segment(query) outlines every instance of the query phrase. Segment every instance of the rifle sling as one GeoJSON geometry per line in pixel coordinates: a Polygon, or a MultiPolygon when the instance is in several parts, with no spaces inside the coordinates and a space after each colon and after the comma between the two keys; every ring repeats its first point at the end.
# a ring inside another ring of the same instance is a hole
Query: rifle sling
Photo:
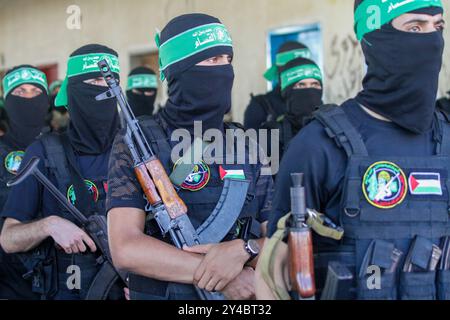
{"type": "Polygon", "coordinates": [[[119,280],[119,276],[117,272],[109,261],[105,261],[102,265],[101,269],[97,273],[87,293],[86,300],[106,300],[111,289],[115,283],[119,280]]]}

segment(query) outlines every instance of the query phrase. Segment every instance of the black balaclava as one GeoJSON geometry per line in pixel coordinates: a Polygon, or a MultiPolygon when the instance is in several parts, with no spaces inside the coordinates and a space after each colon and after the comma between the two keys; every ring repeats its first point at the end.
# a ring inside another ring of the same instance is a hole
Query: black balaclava
{"type": "MultiPolygon", "coordinates": [[[[202,121],[203,132],[209,129],[216,129],[223,130],[224,115],[231,110],[231,96],[234,78],[234,73],[232,65],[214,66],[196,66],[196,64],[206,59],[225,54],[233,56],[233,48],[224,46],[217,46],[191,56],[167,68],[164,73],[168,81],[169,97],[165,107],[161,112],[161,116],[175,129],[180,128],[187,129],[192,135],[194,130],[194,121],[202,121]]],[[[186,14],[178,17],[169,22],[161,33],[161,44],[173,37],[187,30],[203,25],[213,23],[220,23],[219,19],[203,14],[186,14]]]]}
{"type": "MultiPolygon", "coordinates": [[[[33,83],[29,83],[40,88],[43,92],[38,96],[30,99],[12,95],[12,92],[8,93],[5,99],[5,109],[8,120],[8,130],[4,137],[5,142],[13,147],[24,150],[38,137],[45,125],[45,120],[49,107],[49,100],[46,88],[39,84],[33,83]]],[[[6,75],[18,69],[26,67],[29,68],[35,68],[29,65],[22,65],[9,70],[6,75]]]]}
{"type": "MultiPolygon", "coordinates": [[[[287,106],[287,111],[284,117],[291,123],[294,135],[301,130],[308,121],[311,120],[313,112],[324,103],[322,102],[323,90],[314,88],[300,89],[294,89],[295,82],[287,87],[282,91],[282,95],[286,102],[287,106]]],[[[298,66],[307,65],[317,65],[311,60],[302,58],[298,58],[291,61],[280,69],[280,73],[298,66]]]]}
{"type": "MultiPolygon", "coordinates": [[[[133,112],[136,117],[147,115],[151,116],[154,112],[155,106],[154,106],[157,94],[157,89],[153,88],[140,88],[134,90],[139,90],[142,94],[136,94],[131,90],[126,90],[127,98],[133,112]],[[146,96],[143,92],[153,92],[153,96],[146,96]]],[[[138,75],[156,75],[152,69],[145,67],[139,67],[134,69],[130,72],[129,76],[138,75]]]]}
{"type": "MultiPolygon", "coordinates": [[[[424,133],[432,127],[433,118],[438,87],[439,74],[441,69],[444,44],[443,36],[441,31],[429,33],[415,33],[405,32],[395,29],[390,22],[380,29],[366,34],[361,42],[368,67],[368,72],[363,81],[363,91],[358,94],[356,98],[360,104],[392,121],[401,127],[416,134],[424,133]]],[[[441,8],[431,7],[412,11],[412,13],[435,15],[444,12],[441,8]]]]}
{"type": "MultiPolygon", "coordinates": [[[[71,143],[75,150],[82,154],[97,155],[104,153],[111,147],[119,127],[119,116],[115,98],[101,101],[96,101],[95,97],[107,91],[106,87],[87,84],[83,81],[94,78],[101,77],[101,72],[96,72],[78,76],[70,77],[67,88],[68,102],[68,111],[70,116],[70,120],[67,132],[71,143]]],[[[118,56],[115,51],[107,47],[96,44],[92,44],[83,47],[75,51],[71,56],[75,56],[96,53],[103,53],[118,56]]]]}

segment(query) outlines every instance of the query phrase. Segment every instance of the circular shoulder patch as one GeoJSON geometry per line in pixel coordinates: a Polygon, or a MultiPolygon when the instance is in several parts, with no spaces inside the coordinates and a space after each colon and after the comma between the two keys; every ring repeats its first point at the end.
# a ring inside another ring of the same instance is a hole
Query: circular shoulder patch
{"type": "Polygon", "coordinates": [[[15,175],[17,174],[20,167],[22,161],[25,155],[25,152],[21,151],[13,151],[6,156],[4,164],[7,171],[12,174],[15,175]]]}
{"type": "Polygon", "coordinates": [[[385,161],[378,162],[370,166],[364,175],[362,187],[365,198],[372,205],[381,209],[390,209],[395,207],[403,202],[406,196],[408,188],[406,176],[399,166],[393,163],[385,161]]]}
{"type": "MultiPolygon", "coordinates": [[[[211,175],[209,166],[203,161],[201,161],[196,165],[192,171],[187,177],[180,187],[185,190],[191,191],[193,192],[198,191],[204,188],[209,182],[211,175]]],[[[178,166],[175,164],[175,168],[178,166]]]]}
{"type": "MultiPolygon", "coordinates": [[[[95,184],[95,183],[89,180],[85,180],[85,184],[90,194],[93,198],[94,202],[97,202],[99,198],[99,192],[98,188],[95,184]]],[[[76,196],[75,192],[74,187],[72,184],[68,189],[67,193],[67,197],[68,201],[74,205],[76,204],[76,196]]]]}

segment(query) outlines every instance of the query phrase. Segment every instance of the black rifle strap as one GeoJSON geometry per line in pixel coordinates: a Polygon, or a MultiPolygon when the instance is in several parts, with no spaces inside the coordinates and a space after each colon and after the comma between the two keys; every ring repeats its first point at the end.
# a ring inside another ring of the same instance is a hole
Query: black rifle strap
{"type": "Polygon", "coordinates": [[[92,300],[96,301],[101,300],[106,300],[114,284],[120,279],[119,275],[116,270],[110,262],[105,261],[92,282],[88,291],[86,298],[86,300],[92,300]]]}
{"type": "Polygon", "coordinates": [[[75,206],[87,217],[94,215],[96,211],[96,207],[94,201],[87,188],[83,177],[80,172],[79,167],[77,163],[75,154],[67,135],[63,134],[61,137],[62,144],[66,154],[68,160],[68,164],[71,175],[72,180],[76,198],[75,206]]]}

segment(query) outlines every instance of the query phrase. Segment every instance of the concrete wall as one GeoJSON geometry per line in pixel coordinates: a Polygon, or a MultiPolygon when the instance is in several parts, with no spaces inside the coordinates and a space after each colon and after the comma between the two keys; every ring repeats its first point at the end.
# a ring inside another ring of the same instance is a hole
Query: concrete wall
{"type": "MultiPolygon", "coordinates": [[[[156,49],[153,40],[156,28],[162,29],[169,20],[179,14],[190,12],[202,12],[218,16],[229,28],[235,43],[235,68],[236,78],[233,96],[233,113],[235,120],[241,120],[251,92],[262,93],[267,87],[262,75],[266,67],[266,39],[268,30],[281,27],[319,22],[322,26],[326,83],[326,101],[339,103],[355,94],[360,88],[364,68],[362,55],[353,32],[353,0],[127,0],[0,0],[0,56],[4,55],[4,68],[23,63],[30,63],[40,65],[58,63],[60,77],[64,77],[67,58],[72,51],[84,44],[97,42],[110,46],[120,53],[124,78],[129,71],[130,55],[156,49]],[[67,30],[66,21],[69,16],[66,12],[67,7],[74,4],[81,8],[82,18],[82,30],[67,30]]],[[[450,52],[447,45],[446,54],[447,58],[442,75],[440,95],[450,88],[450,52]]],[[[450,12],[450,3],[444,0],[447,12],[450,12]]],[[[450,39],[450,34],[447,29],[446,36],[447,43],[450,39]]]]}

